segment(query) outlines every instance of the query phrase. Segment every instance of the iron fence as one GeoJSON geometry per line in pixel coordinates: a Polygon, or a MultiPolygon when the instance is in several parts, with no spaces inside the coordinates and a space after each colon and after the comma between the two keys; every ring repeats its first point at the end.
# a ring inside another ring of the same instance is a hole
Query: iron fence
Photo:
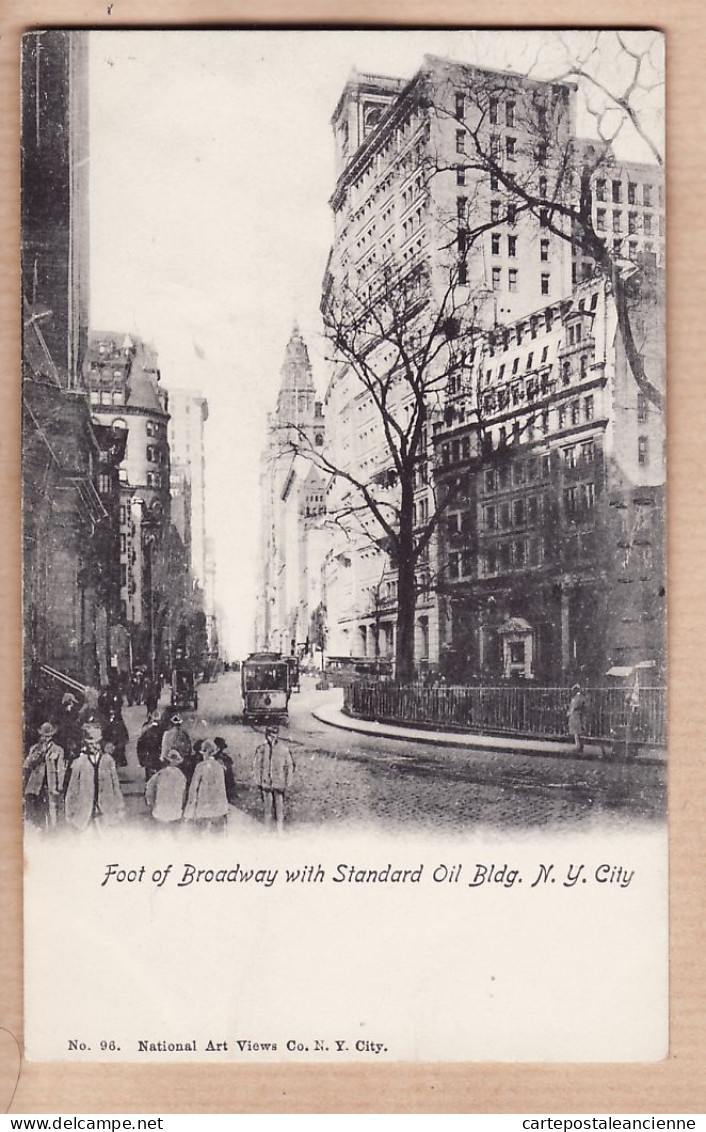
{"type": "MultiPolygon", "coordinates": [[[[572,690],[566,687],[414,685],[402,686],[391,683],[357,682],[345,688],[343,709],[353,716],[395,723],[503,734],[534,735],[550,738],[565,738],[568,732],[568,710],[572,690]]],[[[584,734],[588,738],[608,741],[629,732],[634,739],[646,744],[665,745],[667,733],[666,687],[641,687],[636,699],[626,693],[625,688],[596,687],[585,690],[584,734]]]]}

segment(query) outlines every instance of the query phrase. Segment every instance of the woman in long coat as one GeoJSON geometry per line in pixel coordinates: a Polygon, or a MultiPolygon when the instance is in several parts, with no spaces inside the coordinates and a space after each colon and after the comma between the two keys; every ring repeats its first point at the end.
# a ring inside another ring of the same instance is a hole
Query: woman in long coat
{"type": "Polygon", "coordinates": [[[83,831],[92,824],[115,824],[124,818],[125,807],[114,758],[103,750],[101,729],[94,724],[84,726],[84,742],[79,757],[75,760],[65,798],[65,821],[79,831],[83,831]]]}
{"type": "Polygon", "coordinates": [[[209,738],[201,743],[201,753],[202,761],[197,764],[190,784],[187,804],[184,813],[185,820],[192,821],[198,826],[205,829],[212,826],[224,828],[229,808],[225,782],[225,772],[221,763],[216,759],[217,747],[209,738]]]}
{"type": "Polygon", "coordinates": [[[585,730],[586,699],[579,684],[575,684],[572,688],[572,696],[567,713],[568,717],[568,730],[573,739],[576,751],[580,753],[583,749],[583,734],[585,730]]]}

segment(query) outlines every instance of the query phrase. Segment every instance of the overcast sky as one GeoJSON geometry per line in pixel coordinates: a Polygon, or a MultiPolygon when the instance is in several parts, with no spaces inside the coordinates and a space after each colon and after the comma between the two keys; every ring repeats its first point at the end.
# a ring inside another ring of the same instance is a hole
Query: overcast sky
{"type": "MultiPolygon", "coordinates": [[[[320,287],[331,238],[328,200],[334,185],[334,156],[330,117],[352,68],[411,78],[426,52],[521,72],[538,59],[542,76],[553,77],[563,68],[562,50],[554,34],[519,32],[134,32],[91,32],[90,124],[91,327],[135,333],[157,347],[164,384],[201,390],[209,400],[206,460],[208,532],[216,547],[218,595],[226,614],[229,655],[240,657],[251,647],[257,581],[258,457],[265,440],[265,415],[274,405],[285,346],[296,318],[309,345],[318,387],[324,392],[326,377],[318,315],[320,287]]],[[[648,160],[647,152],[627,134],[619,140],[625,156],[648,160]]],[[[594,133],[593,121],[579,101],[579,133],[594,133]]],[[[611,48],[603,59],[604,75],[615,77],[615,58],[611,48]]],[[[659,136],[661,121],[650,111],[649,126],[659,136]]],[[[579,51],[589,41],[571,32],[579,51]]]]}

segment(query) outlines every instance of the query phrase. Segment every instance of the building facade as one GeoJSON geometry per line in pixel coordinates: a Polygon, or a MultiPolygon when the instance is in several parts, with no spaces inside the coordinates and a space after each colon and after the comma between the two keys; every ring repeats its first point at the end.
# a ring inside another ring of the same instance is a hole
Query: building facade
{"type": "Polygon", "coordinates": [[[119,614],[119,580],[116,557],[119,509],[117,471],[123,456],[123,441],[94,424],[82,382],[88,325],[88,227],[87,36],[76,32],[46,31],[24,34],[22,49],[22,103],[21,198],[23,335],[22,342],[22,457],[24,660],[29,724],[34,690],[40,687],[46,666],[84,684],[105,682],[111,663],[111,630],[119,614]]]}
{"type": "MultiPolygon", "coordinates": [[[[663,259],[662,177],[657,167],[619,164],[608,150],[598,158],[575,132],[576,87],[568,82],[547,83],[428,56],[412,81],[355,73],[346,85],[332,118],[337,158],[337,181],[332,197],[334,238],[323,286],[322,309],[326,321],[351,292],[373,320],[382,314],[385,277],[418,279],[419,301],[410,305],[409,321],[423,349],[438,311],[450,311],[447,355],[448,384],[428,398],[429,427],[424,430],[414,482],[414,517],[420,531],[437,510],[439,485],[449,492],[448,509],[416,564],[415,659],[418,672],[439,665],[471,675],[531,673],[597,669],[609,653],[658,652],[662,645],[600,642],[593,659],[580,653],[591,632],[590,603],[613,570],[606,557],[617,538],[602,509],[591,501],[634,490],[640,499],[654,493],[652,561],[659,559],[660,483],[645,484],[646,466],[615,455],[625,443],[660,447],[658,411],[637,434],[638,388],[621,353],[620,333],[598,334],[599,317],[615,321],[606,286],[571,219],[585,185],[581,175],[588,168],[592,223],[622,273],[631,274],[630,259],[652,267],[663,259]],[[517,412],[528,381],[562,438],[516,472],[502,462],[541,434],[543,418],[517,412]],[[483,526],[488,507],[504,520],[508,511],[527,524],[524,538],[493,539],[483,526]],[[530,592],[539,570],[552,578],[534,621],[546,627],[538,632],[520,598],[523,586],[530,592]],[[520,604],[522,649],[510,632],[504,648],[496,630],[520,604]],[[543,477],[547,512],[535,489],[506,486],[530,469],[543,477]],[[566,541],[551,514],[568,515],[573,507],[584,516],[566,541]],[[473,470],[490,455],[499,488],[487,491],[473,470]],[[502,574],[507,580],[506,600],[485,580],[502,574]],[[576,465],[564,468],[559,450],[573,448],[576,465]],[[598,573],[589,547],[600,543],[603,565],[598,573]],[[497,621],[485,635],[477,628],[480,614],[497,621]],[[624,381],[624,405],[614,391],[624,381]],[[596,454],[590,478],[588,451],[596,454]]],[[[327,560],[327,633],[330,654],[366,657],[395,656],[396,567],[375,524],[359,513],[335,539],[327,560]]],[[[327,448],[331,462],[380,496],[391,467],[379,404],[345,356],[333,364],[326,396],[327,448]]],[[[350,516],[352,495],[343,475],[327,483],[327,514],[350,516]]],[[[365,356],[370,372],[394,374],[395,360],[383,355],[389,341],[365,356]]],[[[403,422],[415,394],[400,381],[393,413],[403,422]]],[[[658,383],[664,380],[663,350],[655,346],[658,383]]],[[[388,499],[397,503],[401,490],[390,476],[388,499]]],[[[653,339],[660,314],[649,308],[653,339]]]]}
{"type": "Polygon", "coordinates": [[[325,525],[325,502],[326,476],[316,465],[316,455],[322,453],[325,445],[325,428],[322,403],[317,400],[307,347],[296,324],[285,351],[276,410],[268,417],[268,434],[260,464],[261,531],[260,560],[261,591],[258,597],[255,632],[256,648],[291,655],[310,656],[317,645],[321,618],[323,564],[330,545],[325,525]]]}
{"type": "MultiPolygon", "coordinates": [[[[442,670],[453,681],[527,679],[552,684],[574,679],[599,680],[611,667],[647,662],[662,671],[665,663],[664,530],[664,432],[662,416],[641,393],[624,355],[610,285],[597,273],[566,298],[502,329],[478,351],[477,366],[449,396],[444,412],[434,426],[437,483],[450,500],[441,529],[439,596],[442,670]]],[[[652,380],[664,389],[665,363],[662,317],[663,287],[655,268],[644,265],[634,271],[634,286],[640,297],[645,360],[652,380]]]]}

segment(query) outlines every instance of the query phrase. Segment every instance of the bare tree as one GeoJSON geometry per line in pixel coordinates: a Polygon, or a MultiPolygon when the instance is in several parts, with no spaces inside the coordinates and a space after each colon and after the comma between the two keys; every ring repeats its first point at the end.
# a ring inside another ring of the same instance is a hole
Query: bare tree
{"type": "Polygon", "coordinates": [[[477,222],[475,210],[469,209],[464,241],[470,248],[487,229],[529,212],[546,231],[579,248],[611,282],[620,332],[630,370],[641,393],[657,408],[663,411],[666,399],[657,379],[648,373],[636,336],[634,314],[641,304],[636,300],[638,267],[613,250],[594,224],[593,187],[596,174],[615,168],[614,142],[631,131],[659,167],[663,164],[654,120],[659,116],[647,104],[662,86],[660,62],[652,56],[662,45],[658,33],[638,34],[633,42],[629,33],[598,32],[587,40],[584,32],[577,42],[568,34],[558,34],[553,55],[553,79],[547,85],[547,70],[540,53],[522,76],[459,67],[448,82],[420,81],[416,93],[418,104],[439,120],[453,119],[466,138],[462,156],[451,165],[432,151],[427,157],[427,177],[459,170],[483,175],[503,192],[504,207],[494,219],[477,222]],[[587,112],[593,119],[597,136],[592,144],[579,145],[569,129],[564,105],[571,82],[577,83],[587,112]],[[507,120],[498,121],[498,112],[512,106],[512,123],[517,135],[508,151],[507,120]],[[536,87],[525,80],[543,74],[536,87]],[[463,113],[459,113],[459,92],[463,97],[463,113]]]}
{"type": "Polygon", "coordinates": [[[335,479],[342,491],[341,501],[329,518],[352,536],[385,550],[397,575],[397,622],[396,675],[399,682],[409,682],[414,677],[414,631],[417,590],[415,573],[449,500],[449,493],[438,499],[431,484],[428,496],[433,503],[426,514],[415,513],[415,490],[426,464],[428,449],[427,426],[430,410],[444,395],[450,376],[464,368],[469,345],[476,333],[473,305],[465,288],[459,288],[454,273],[436,302],[430,304],[427,268],[421,263],[401,272],[399,264],[390,259],[367,280],[345,281],[332,288],[322,308],[326,335],[333,350],[333,362],[370,398],[382,436],[380,463],[367,474],[328,450],[317,449],[304,429],[287,426],[290,447],[335,479]]]}

